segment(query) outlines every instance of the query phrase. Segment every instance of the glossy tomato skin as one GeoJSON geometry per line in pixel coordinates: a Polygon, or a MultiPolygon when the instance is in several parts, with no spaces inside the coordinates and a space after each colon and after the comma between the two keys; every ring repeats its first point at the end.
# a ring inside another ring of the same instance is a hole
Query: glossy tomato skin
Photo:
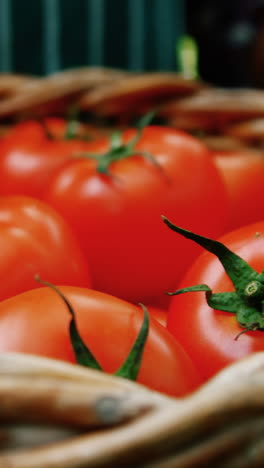
{"type": "MultiPolygon", "coordinates": [[[[96,162],[92,160],[79,160],[60,171],[48,188],[44,199],[58,210],[72,226],[91,266],[92,276],[95,288],[135,302],[155,303],[155,296],[165,295],[166,291],[175,285],[178,279],[200,250],[196,245],[191,246],[180,236],[176,239],[174,234],[166,228],[159,217],[163,214],[178,224],[197,231],[205,235],[218,235],[223,232],[226,219],[226,196],[224,184],[205,146],[197,140],[187,134],[170,128],[150,126],[145,128],[136,148],[139,153],[143,151],[151,154],[156,163],[139,155],[129,157],[110,164],[110,176],[96,172],[96,162]]],[[[123,133],[124,142],[130,141],[135,134],[132,129],[123,133]]],[[[109,149],[109,142],[105,140],[104,152],[109,149]]],[[[98,150],[102,153],[102,141],[98,150]]]]}
{"type": "Polygon", "coordinates": [[[42,194],[46,189],[51,179],[69,160],[69,155],[71,151],[78,151],[79,145],[74,142],[69,143],[63,142],[52,142],[44,141],[40,144],[34,140],[24,140],[15,145],[13,141],[4,140],[1,145],[1,150],[0,173],[1,180],[0,195],[25,195],[40,198],[42,194]]]}
{"type": "MultiPolygon", "coordinates": [[[[68,333],[70,315],[65,305],[55,292],[47,288],[42,288],[27,292],[0,303],[0,351],[13,351],[40,355],[76,363],[68,333]]],[[[98,292],[81,288],[63,286],[59,288],[75,309],[78,331],[102,367],[106,372],[113,373],[120,367],[127,357],[141,326],[143,318],[143,311],[137,306],[108,295],[98,292]]],[[[181,396],[193,390],[198,386],[200,381],[196,371],[191,361],[182,348],[171,336],[168,331],[153,319],[150,320],[150,329],[139,374],[138,381],[156,390],[176,396],[181,396]]]]}
{"type": "Polygon", "coordinates": [[[27,121],[22,121],[10,127],[5,136],[4,140],[10,140],[10,139],[18,141],[28,140],[35,141],[43,141],[45,138],[43,127],[38,121],[32,120],[25,120],[27,121]]]}
{"type": "Polygon", "coordinates": [[[0,247],[1,251],[0,262],[0,301],[27,290],[40,287],[36,281],[33,277],[37,274],[51,282],[59,282],[86,287],[91,285],[89,270],[75,238],[70,228],[61,217],[51,207],[40,201],[27,197],[12,196],[8,197],[0,197],[0,247]]]}
{"type": "Polygon", "coordinates": [[[228,230],[234,229],[244,225],[259,221],[263,219],[264,205],[264,194],[263,190],[264,172],[264,158],[263,153],[246,150],[240,150],[231,152],[218,152],[214,154],[214,159],[225,181],[229,200],[230,212],[229,221],[227,225],[228,230]]]}
{"type": "MultiPolygon", "coordinates": [[[[191,292],[175,296],[171,301],[168,314],[167,328],[182,345],[196,365],[199,371],[205,380],[212,376],[225,366],[254,352],[264,350],[264,333],[260,331],[248,332],[235,339],[243,329],[238,324],[234,314],[226,312],[213,310],[207,304],[204,292],[191,292]]],[[[222,236],[219,240],[230,249],[236,253],[251,265],[256,271],[261,272],[264,268],[264,221],[246,226],[222,236]]],[[[205,252],[195,261],[176,289],[204,283],[212,289],[213,293],[231,291],[235,290],[218,259],[210,253],[205,252]]]]}
{"type": "MultiPolygon", "coordinates": [[[[68,129],[69,123],[67,120],[57,117],[45,117],[41,121],[35,120],[24,120],[14,125],[6,132],[5,137],[15,139],[16,141],[20,140],[41,141],[50,139],[57,140],[65,140],[70,141],[66,137],[68,129]]],[[[106,132],[90,124],[82,124],[78,122],[75,122],[75,137],[85,137],[86,141],[101,138],[106,132]]]]}
{"type": "Polygon", "coordinates": [[[167,310],[163,309],[159,307],[150,305],[151,306],[147,306],[148,311],[151,317],[152,317],[162,325],[165,327],[166,327],[167,321],[167,317],[168,313],[167,310]]]}
{"type": "Polygon", "coordinates": [[[93,147],[92,145],[90,150],[90,143],[77,139],[66,140],[56,138],[64,133],[66,129],[66,122],[60,119],[48,119],[45,123],[47,130],[55,137],[48,138],[42,125],[36,121],[26,121],[16,125],[0,143],[0,181],[1,179],[0,192],[1,195],[25,195],[40,198],[46,190],[54,176],[68,163],[70,163],[75,155],[84,152],[89,152],[93,147]]]}

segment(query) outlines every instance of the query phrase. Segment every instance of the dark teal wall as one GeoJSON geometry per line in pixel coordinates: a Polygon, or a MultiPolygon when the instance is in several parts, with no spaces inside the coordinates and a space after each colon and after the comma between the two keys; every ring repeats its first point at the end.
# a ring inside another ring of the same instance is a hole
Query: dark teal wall
{"type": "Polygon", "coordinates": [[[11,71],[41,74],[51,72],[61,68],[85,65],[101,65],[138,70],[152,70],[157,69],[172,70],[176,68],[175,55],[175,44],[178,37],[184,33],[184,0],[0,0],[0,71],[11,71]]]}

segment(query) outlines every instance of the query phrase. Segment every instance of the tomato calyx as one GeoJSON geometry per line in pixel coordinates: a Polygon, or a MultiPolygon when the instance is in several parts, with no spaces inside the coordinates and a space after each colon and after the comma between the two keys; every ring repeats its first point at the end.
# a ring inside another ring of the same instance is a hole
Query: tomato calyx
{"type": "Polygon", "coordinates": [[[79,132],[80,126],[79,113],[79,109],[75,106],[74,106],[69,109],[66,123],[66,127],[64,135],[62,139],[65,140],[69,140],[78,139],[86,141],[92,140],[91,139],[88,134],[80,136],[79,132]]]}
{"type": "MultiPolygon", "coordinates": [[[[69,331],[72,347],[78,364],[101,371],[104,371],[92,353],[82,339],[79,333],[76,321],[75,313],[74,309],[69,301],[59,288],[47,281],[42,280],[37,274],[35,280],[56,292],[63,301],[67,308],[71,316],[71,319],[69,327],[69,331]]],[[[135,381],[137,378],[139,372],[148,335],[149,329],[149,316],[147,308],[142,304],[140,303],[144,313],[144,318],[139,332],[126,360],[113,375],[135,381]]]]}
{"type": "Polygon", "coordinates": [[[45,138],[50,141],[63,140],[70,140],[78,138],[78,132],[80,124],[77,118],[77,114],[75,113],[71,113],[68,119],[67,119],[65,132],[63,137],[59,138],[55,136],[49,128],[49,126],[46,120],[45,119],[40,117],[35,119],[38,121],[42,128],[45,138]]]}
{"type": "Polygon", "coordinates": [[[234,285],[235,291],[233,292],[214,293],[208,285],[204,284],[197,285],[180,289],[168,295],[175,295],[190,292],[204,291],[208,305],[214,309],[232,313],[236,315],[237,320],[240,326],[245,329],[242,333],[255,330],[264,331],[264,272],[259,273],[253,269],[250,265],[220,242],[193,233],[177,226],[170,222],[166,217],[162,216],[163,221],[169,228],[188,239],[192,240],[216,256],[219,260],[228,276],[234,285]]]}
{"type": "Polygon", "coordinates": [[[78,120],[73,118],[71,120],[70,118],[67,122],[65,133],[63,137],[63,140],[71,140],[77,138],[80,124],[78,120]]]}
{"type": "Polygon", "coordinates": [[[45,138],[50,141],[55,140],[55,138],[51,131],[50,130],[47,123],[45,119],[41,117],[36,117],[37,122],[38,122],[42,129],[44,134],[45,138]]]}
{"type": "Polygon", "coordinates": [[[149,161],[153,164],[160,170],[162,170],[161,166],[157,162],[151,153],[144,151],[136,151],[135,146],[141,137],[143,131],[146,126],[149,125],[155,114],[155,111],[151,111],[140,119],[137,125],[137,130],[135,136],[131,140],[126,143],[123,142],[122,135],[120,131],[113,132],[110,138],[110,150],[103,154],[82,153],[75,156],[81,158],[93,159],[97,162],[96,168],[97,172],[110,177],[112,175],[110,171],[110,167],[112,163],[134,156],[141,156],[149,161]]]}

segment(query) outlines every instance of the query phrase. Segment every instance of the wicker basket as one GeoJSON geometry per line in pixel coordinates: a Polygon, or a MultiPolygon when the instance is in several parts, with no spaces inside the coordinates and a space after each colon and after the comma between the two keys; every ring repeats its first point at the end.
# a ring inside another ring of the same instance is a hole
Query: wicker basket
{"type": "Polygon", "coordinates": [[[252,467],[264,465],[264,353],[257,353],[227,368],[193,394],[183,399],[173,399],[151,391],[141,385],[78,366],[40,357],[11,353],[0,355],[1,437],[0,468],[61,468],[116,467],[182,468],[191,467],[252,467]]]}
{"type": "Polygon", "coordinates": [[[264,136],[264,91],[243,89],[231,90],[213,88],[207,84],[185,78],[176,73],[137,73],[105,68],[83,67],[63,71],[41,78],[0,73],[0,121],[11,123],[22,118],[50,115],[64,115],[70,109],[78,109],[85,121],[89,120],[100,126],[111,126],[119,127],[130,122],[150,110],[156,108],[158,120],[176,127],[194,133],[205,141],[211,149],[223,150],[252,147],[257,150],[263,148],[264,136]]]}

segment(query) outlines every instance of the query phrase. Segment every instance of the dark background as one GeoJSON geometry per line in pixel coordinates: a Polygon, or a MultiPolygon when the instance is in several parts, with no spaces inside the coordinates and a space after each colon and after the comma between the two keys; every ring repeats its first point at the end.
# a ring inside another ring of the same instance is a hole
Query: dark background
{"type": "Polygon", "coordinates": [[[222,0],[218,1],[208,0],[186,0],[186,28],[198,41],[200,53],[199,67],[201,76],[208,81],[221,86],[256,86],[263,87],[264,81],[264,0],[222,0]]]}
{"type": "Polygon", "coordinates": [[[10,71],[41,75],[65,68],[86,65],[100,65],[135,70],[177,70],[177,63],[175,53],[176,41],[185,33],[192,35],[197,41],[199,48],[199,72],[204,80],[220,86],[231,87],[251,86],[264,87],[264,0],[98,0],[0,0],[0,71],[10,71]]]}
{"type": "Polygon", "coordinates": [[[151,70],[160,69],[175,70],[176,65],[175,52],[175,45],[177,38],[183,34],[185,26],[184,15],[184,0],[0,0],[0,68],[4,71],[11,70],[28,73],[42,74],[62,68],[83,65],[101,65],[138,70],[151,70]]]}

